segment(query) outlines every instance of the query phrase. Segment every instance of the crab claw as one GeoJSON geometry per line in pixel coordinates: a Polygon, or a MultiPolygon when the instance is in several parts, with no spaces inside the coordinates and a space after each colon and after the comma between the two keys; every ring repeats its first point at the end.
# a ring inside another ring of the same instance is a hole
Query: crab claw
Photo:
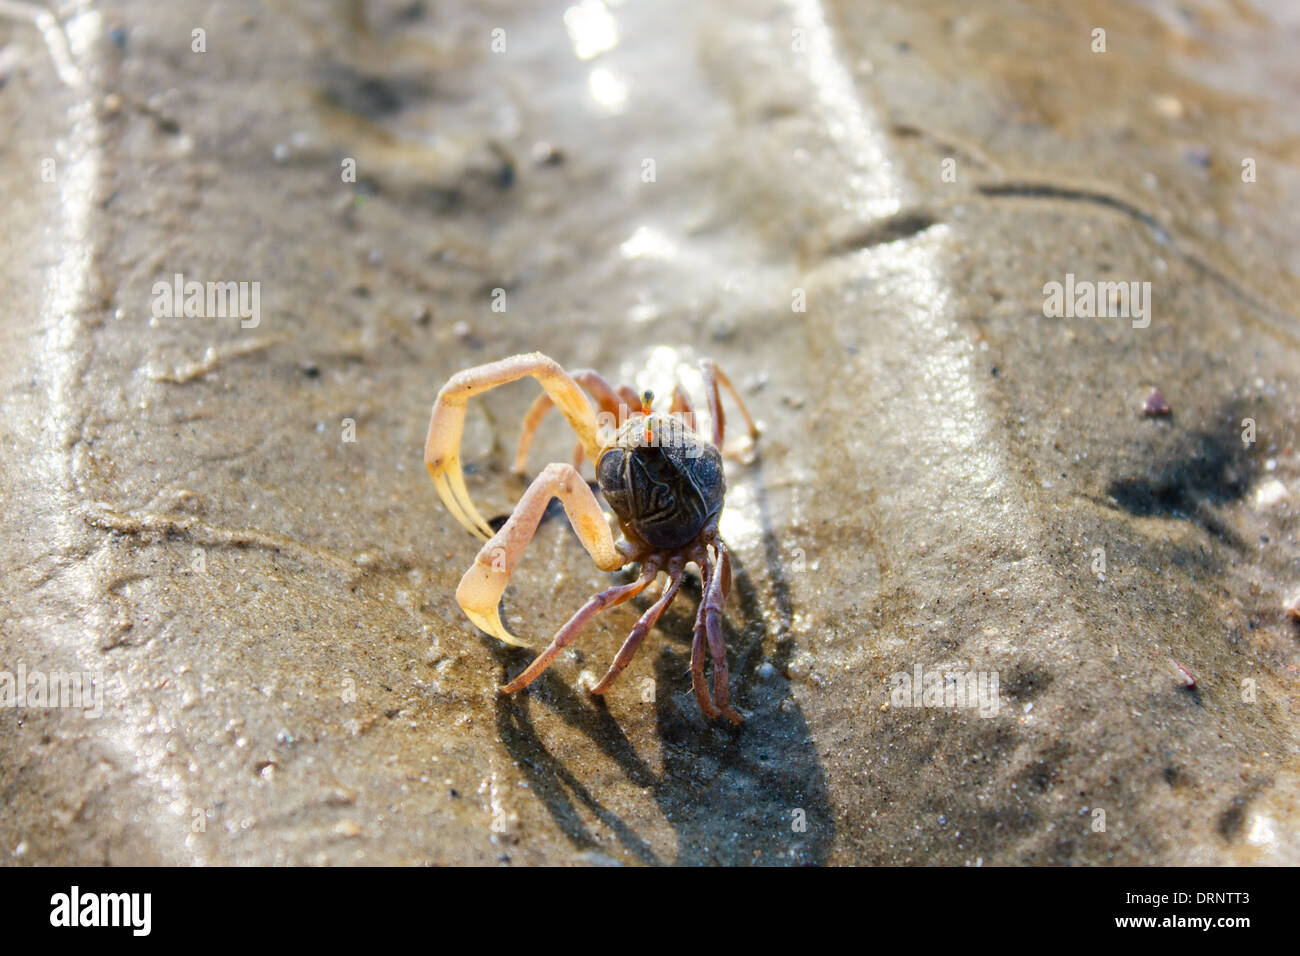
{"type": "Polygon", "coordinates": [[[490,538],[493,532],[474,505],[465,486],[459,454],[468,398],[529,375],[537,379],[554,405],[559,408],[577,434],[587,458],[595,462],[602,448],[598,440],[593,409],[580,387],[555,361],[540,353],[528,353],[464,370],[453,376],[440,391],[431,416],[425,451],[426,466],[444,504],[460,524],[481,538],[490,538]]]}
{"type": "Polygon", "coordinates": [[[452,516],[470,532],[485,540],[492,536],[492,530],[473,503],[465,484],[458,451],[465,418],[466,406],[464,397],[440,394],[433,410],[426,442],[425,457],[426,467],[441,499],[452,516]]]}
{"type": "Polygon", "coordinates": [[[504,559],[504,550],[494,539],[486,544],[479,552],[474,563],[464,574],[456,592],[457,601],[468,618],[481,630],[512,646],[525,647],[529,645],[509,632],[500,620],[498,608],[512,569],[508,568],[504,559]]]}

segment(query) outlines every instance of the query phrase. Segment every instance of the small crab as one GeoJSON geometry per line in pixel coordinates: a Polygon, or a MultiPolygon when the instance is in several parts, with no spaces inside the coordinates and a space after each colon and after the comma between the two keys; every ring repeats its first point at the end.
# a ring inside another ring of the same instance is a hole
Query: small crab
{"type": "Polygon", "coordinates": [[[725,423],[719,388],[727,389],[746,421],[752,443],[759,431],[726,375],[712,361],[701,362],[712,427],[712,441],[695,432],[693,407],[680,384],[675,386],[668,414],[652,411],[650,391],[639,396],[629,386],[613,387],[594,371],[567,372],[542,353],[530,353],[471,368],[454,375],[440,391],[432,411],[425,451],[425,465],[446,508],[462,526],[486,541],[456,590],[458,603],[475,626],[511,645],[526,646],[503,627],[497,608],[509,580],[552,498],[559,498],[579,538],[599,568],[609,573],[639,562],[638,579],[597,593],[558,631],[549,645],[521,674],[499,689],[508,695],[528,687],[596,614],[641,594],[663,571],[669,577],[666,587],[633,628],[605,676],[590,691],[603,695],[631,660],[642,641],[678,593],[687,563],[695,563],[701,574],[702,596],[695,623],[690,665],[694,692],[703,713],[710,719],[743,720],[730,705],[728,671],[720,619],[731,584],[730,557],[717,531],[726,487],[721,454],[725,423]],[[578,436],[575,464],[551,463],[539,473],[495,535],[469,498],[458,456],[468,398],[527,376],[537,379],[544,389],[525,417],[514,471],[522,474],[534,432],[552,405],[557,406],[578,436]],[[599,488],[621,525],[624,539],[615,543],[608,519],[578,469],[584,456],[594,463],[599,488]],[[705,645],[713,661],[712,694],[704,677],[705,645]]]}

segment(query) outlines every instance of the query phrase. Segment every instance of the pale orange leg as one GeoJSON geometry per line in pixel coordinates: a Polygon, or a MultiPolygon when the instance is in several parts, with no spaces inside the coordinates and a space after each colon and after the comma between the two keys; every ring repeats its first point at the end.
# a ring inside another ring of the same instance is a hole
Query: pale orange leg
{"type": "Polygon", "coordinates": [[[455,519],[473,533],[486,540],[493,535],[491,529],[472,502],[465,485],[459,451],[468,399],[492,388],[528,376],[536,377],[549,397],[560,409],[576,433],[588,456],[594,459],[599,452],[595,415],[590,402],[579,386],[555,361],[540,353],[529,353],[468,369],[454,375],[440,391],[432,410],[425,449],[426,467],[444,504],[455,519]]]}
{"type": "Polygon", "coordinates": [[[617,387],[616,392],[624,406],[631,412],[640,409],[641,398],[633,387],[624,384],[617,387]]]}
{"type": "Polygon", "coordinates": [[[694,432],[696,428],[696,420],[693,405],[679,382],[674,388],[670,410],[670,414],[679,415],[687,427],[694,432]]]}
{"type": "MultiPolygon", "coordinates": [[[[601,376],[593,370],[583,369],[570,373],[570,377],[588,393],[602,413],[615,416],[615,422],[619,412],[620,394],[601,376]]],[[[533,402],[525,416],[513,469],[516,474],[524,474],[526,470],[526,461],[536,430],[554,403],[549,394],[543,393],[533,402]]],[[[580,459],[576,459],[575,465],[580,464],[580,459]]]]}
{"type": "Polygon", "coordinates": [[[552,498],[559,498],[581,542],[597,565],[604,571],[617,570],[638,557],[638,548],[624,541],[615,544],[608,522],[589,486],[571,465],[556,463],[547,466],[529,486],[504,525],[481,548],[473,564],[465,573],[456,592],[457,600],[469,619],[482,630],[508,643],[518,646],[526,646],[506,630],[499,617],[498,605],[510,578],[552,498]]]}

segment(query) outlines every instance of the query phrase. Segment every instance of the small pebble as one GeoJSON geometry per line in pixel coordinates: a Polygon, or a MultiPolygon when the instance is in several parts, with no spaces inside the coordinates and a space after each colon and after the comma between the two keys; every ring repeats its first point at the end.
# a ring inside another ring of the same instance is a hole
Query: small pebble
{"type": "Polygon", "coordinates": [[[1153,106],[1159,114],[1169,119],[1181,119],[1185,114],[1184,106],[1178,98],[1167,94],[1156,96],[1153,101],[1153,106]]]}
{"type": "Polygon", "coordinates": [[[1290,492],[1282,482],[1275,478],[1270,478],[1262,483],[1257,489],[1255,495],[1255,505],[1257,509],[1267,508],[1280,503],[1290,498],[1290,492]]]}
{"type": "Polygon", "coordinates": [[[1208,149],[1204,147],[1192,147],[1187,150],[1185,155],[1190,163],[1203,169],[1208,169],[1211,164],[1211,155],[1208,149]]]}
{"type": "Polygon", "coordinates": [[[1167,416],[1172,412],[1170,407],[1158,388],[1153,388],[1145,400],[1142,407],[1143,414],[1149,417],[1167,416]]]}

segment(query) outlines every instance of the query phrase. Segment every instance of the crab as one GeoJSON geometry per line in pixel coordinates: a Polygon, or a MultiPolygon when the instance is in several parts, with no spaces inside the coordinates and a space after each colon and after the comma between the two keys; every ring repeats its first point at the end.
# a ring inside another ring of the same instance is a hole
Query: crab
{"type": "Polygon", "coordinates": [[[690,668],[694,693],[703,714],[712,721],[722,717],[738,725],[743,719],[732,706],[721,615],[731,586],[731,562],[718,530],[726,486],[722,458],[725,423],[720,391],[726,389],[746,421],[751,446],[760,432],[728,378],[711,360],[701,361],[711,423],[711,440],[695,430],[695,410],[680,383],[675,385],[668,413],[652,410],[653,393],[614,387],[592,370],[568,372],[541,352],[519,355],[460,371],[441,389],[431,412],[424,462],[442,501],[456,521],[485,542],[457,587],[456,599],[469,620],[484,632],[513,646],[527,646],[503,626],[497,608],[510,578],[552,499],[559,498],[579,539],[599,569],[610,572],[639,564],[637,579],[597,593],[572,616],[528,667],[498,690],[513,695],[533,683],[594,616],[641,594],[664,572],[668,582],[631,631],[604,677],[589,690],[597,696],[608,691],[679,591],[687,565],[696,564],[701,577],[701,598],[694,626],[690,668]],[[528,376],[544,388],[525,417],[514,470],[522,475],[534,433],[551,407],[558,407],[578,437],[573,463],[549,463],[529,485],[504,524],[495,533],[476,508],[466,489],[459,452],[468,398],[528,376]],[[623,533],[616,543],[610,521],[579,469],[585,457],[594,465],[598,487],[623,533]],[[712,660],[712,691],[704,677],[706,649],[712,660]]]}

